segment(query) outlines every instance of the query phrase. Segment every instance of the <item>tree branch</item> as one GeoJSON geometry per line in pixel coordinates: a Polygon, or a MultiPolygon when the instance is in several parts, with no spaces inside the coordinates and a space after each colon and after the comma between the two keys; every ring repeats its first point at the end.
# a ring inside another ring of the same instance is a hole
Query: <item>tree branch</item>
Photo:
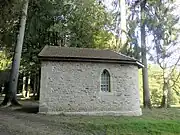
{"type": "Polygon", "coordinates": [[[180,77],[180,71],[176,79],[171,81],[173,81],[173,84],[170,86],[171,88],[174,87],[180,77]]]}
{"type": "Polygon", "coordinates": [[[174,66],[170,74],[168,75],[172,77],[172,74],[176,68],[176,65],[177,67],[179,60],[180,62],[180,55],[174,66]]]}

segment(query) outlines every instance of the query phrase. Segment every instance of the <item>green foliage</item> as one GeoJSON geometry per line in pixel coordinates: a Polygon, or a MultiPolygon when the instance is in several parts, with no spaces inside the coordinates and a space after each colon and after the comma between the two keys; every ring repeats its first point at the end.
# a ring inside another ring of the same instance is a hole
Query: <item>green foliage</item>
{"type": "Polygon", "coordinates": [[[153,39],[155,44],[151,48],[155,50],[156,54],[155,56],[153,55],[151,55],[156,63],[158,63],[161,67],[166,68],[164,64],[163,66],[162,63],[166,59],[173,56],[175,51],[174,51],[177,47],[178,46],[177,41],[179,35],[178,33],[179,29],[177,26],[179,19],[179,17],[174,15],[173,12],[175,11],[176,7],[172,5],[175,3],[172,1],[167,1],[161,2],[163,1],[157,1],[156,4],[149,6],[149,10],[151,10],[151,13],[150,11],[146,12],[146,18],[147,26],[149,31],[152,32],[154,39],[153,39]]]}
{"type": "MultiPolygon", "coordinates": [[[[160,106],[162,98],[163,92],[163,70],[157,65],[150,65],[148,66],[149,76],[148,74],[149,80],[149,85],[151,96],[151,101],[153,106],[160,106]]],[[[179,96],[180,90],[180,86],[179,88],[180,83],[180,79],[178,79],[176,84],[173,86],[172,90],[172,94],[171,105],[178,105],[180,102],[180,94],[179,96]]],[[[140,91],[141,105],[142,103],[143,95],[142,84],[142,80],[141,78],[142,74],[139,70],[139,81],[140,91]]],[[[177,70],[176,70],[173,76],[173,78],[177,78],[177,77],[179,73],[177,70]]]]}
{"type": "Polygon", "coordinates": [[[0,47],[5,46],[12,47],[12,43],[13,45],[15,40],[16,42],[16,32],[18,27],[17,27],[19,23],[19,16],[21,15],[22,1],[20,0],[11,1],[7,0],[2,0],[4,1],[0,1],[0,19],[1,17],[0,26],[0,47]]]}
{"type": "Polygon", "coordinates": [[[112,5],[114,9],[112,12],[113,22],[113,26],[112,24],[111,28],[116,36],[115,41],[116,39],[116,41],[113,46],[115,46],[114,48],[122,53],[135,58],[138,59],[140,59],[140,47],[138,42],[139,34],[137,33],[137,29],[139,29],[139,24],[140,20],[139,15],[140,10],[134,6],[134,2],[130,1],[126,1],[127,9],[126,8],[127,14],[127,18],[126,16],[127,21],[126,23],[127,31],[125,31],[127,37],[127,41],[125,45],[122,45],[121,42],[121,27],[120,29],[121,19],[123,19],[119,16],[121,15],[120,10],[120,0],[113,0],[112,3],[112,5]]]}
{"type": "Polygon", "coordinates": [[[11,60],[9,56],[8,57],[8,53],[4,51],[0,51],[0,70],[5,70],[10,67],[11,60]]]}
{"type": "MultiPolygon", "coordinates": [[[[111,13],[106,11],[104,6],[95,0],[78,1],[74,0],[71,1],[67,0],[56,0],[52,1],[48,0],[30,0],[28,11],[28,15],[26,27],[25,38],[23,46],[23,50],[20,71],[24,73],[38,74],[40,65],[37,55],[45,45],[55,45],[66,46],[81,47],[104,48],[110,48],[116,50],[118,49],[117,45],[120,19],[119,18],[119,11],[111,13]]],[[[162,59],[165,55],[167,57],[171,56],[171,51],[167,51],[164,56],[165,49],[164,46],[168,46],[171,44],[176,45],[178,29],[174,27],[179,19],[171,15],[172,8],[167,7],[163,4],[158,1],[152,0],[150,1],[146,1],[146,18],[142,21],[146,21],[148,32],[152,32],[154,37],[155,46],[149,48],[154,48],[159,53],[158,58],[162,59]],[[164,44],[160,44],[162,39],[164,44]]],[[[0,52],[0,70],[5,69],[10,63],[10,58],[13,48],[16,43],[16,39],[19,26],[19,19],[21,15],[22,1],[19,0],[15,1],[3,1],[0,5],[1,8],[0,15],[2,19],[0,23],[0,47],[6,47],[6,51],[0,52]]],[[[140,47],[138,41],[137,29],[139,28],[140,17],[139,19],[139,10],[136,6],[129,4],[132,7],[128,9],[129,14],[128,15],[127,28],[128,44],[120,51],[130,56],[140,59],[140,47]]],[[[159,105],[161,101],[162,95],[163,80],[162,71],[158,66],[149,66],[149,77],[151,93],[151,97],[153,105],[159,105]]],[[[180,100],[179,96],[180,84],[179,80],[173,87],[173,97],[172,104],[177,104],[180,100]]],[[[178,75],[175,71],[171,80],[176,80],[178,75]]],[[[158,61],[155,56],[152,60],[158,61]]],[[[141,78],[140,80],[140,86],[142,86],[141,78]]],[[[142,98],[142,91],[141,93],[141,100],[142,98]]]]}
{"type": "Polygon", "coordinates": [[[105,25],[107,28],[110,22],[110,17],[103,7],[93,0],[89,0],[87,1],[76,1],[69,3],[66,2],[66,1],[59,3],[59,1],[55,2],[55,6],[56,6],[60,9],[54,12],[56,18],[60,18],[55,20],[54,25],[51,26],[50,31],[58,33],[58,36],[60,33],[60,39],[62,39],[61,46],[65,46],[66,45],[76,47],[98,47],[97,44],[100,45],[99,42],[100,40],[97,39],[97,37],[104,38],[105,40],[100,39],[102,43],[106,41],[106,38],[108,38],[108,33],[105,29],[105,25]],[[61,11],[61,10],[60,6],[65,7],[67,7],[61,11]],[[60,12],[61,14],[58,13],[60,12]]]}
{"type": "Polygon", "coordinates": [[[113,34],[108,32],[108,28],[111,24],[111,17],[109,13],[105,9],[103,6],[98,4],[95,0],[82,1],[54,0],[56,1],[42,0],[37,1],[35,0],[31,0],[29,4],[28,14],[28,18],[26,28],[25,39],[23,47],[23,52],[21,64],[21,71],[27,73],[31,70],[31,73],[38,73],[39,63],[37,56],[41,49],[46,45],[52,45],[67,46],[80,47],[103,48],[109,48],[110,45],[109,40],[115,36],[113,34]]]}

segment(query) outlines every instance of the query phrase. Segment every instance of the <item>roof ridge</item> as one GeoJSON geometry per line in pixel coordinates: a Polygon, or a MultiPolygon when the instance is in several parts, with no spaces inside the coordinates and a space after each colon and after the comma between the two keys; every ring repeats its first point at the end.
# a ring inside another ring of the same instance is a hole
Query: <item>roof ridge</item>
{"type": "MultiPolygon", "coordinates": [[[[71,49],[80,49],[83,50],[83,49],[86,49],[86,50],[93,50],[96,51],[96,50],[99,50],[102,51],[102,50],[108,50],[108,51],[112,51],[110,49],[101,49],[101,48],[82,48],[82,47],[61,47],[61,46],[55,46],[55,47],[59,47],[59,48],[71,48],[71,49]]],[[[53,46],[54,47],[54,46],[53,46]]]]}

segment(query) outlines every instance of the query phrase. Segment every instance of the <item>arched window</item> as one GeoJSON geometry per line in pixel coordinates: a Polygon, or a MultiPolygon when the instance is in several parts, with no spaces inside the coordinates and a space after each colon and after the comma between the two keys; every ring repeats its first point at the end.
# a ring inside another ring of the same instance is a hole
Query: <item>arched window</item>
{"type": "Polygon", "coordinates": [[[105,69],[105,71],[104,69],[101,75],[101,91],[106,92],[110,92],[110,76],[109,72],[105,69]]]}

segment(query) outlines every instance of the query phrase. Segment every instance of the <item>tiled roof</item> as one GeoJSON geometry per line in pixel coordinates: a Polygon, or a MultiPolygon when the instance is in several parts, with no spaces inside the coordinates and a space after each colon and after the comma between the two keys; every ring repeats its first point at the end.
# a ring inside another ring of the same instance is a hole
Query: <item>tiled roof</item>
{"type": "Polygon", "coordinates": [[[137,60],[122,54],[114,52],[115,51],[107,50],[96,49],[88,48],[80,48],[68,47],[50,46],[45,46],[42,51],[38,55],[40,59],[45,60],[73,60],[80,60],[99,61],[105,61],[103,62],[109,61],[114,62],[112,61],[120,62],[124,61],[124,63],[133,62],[137,62],[137,60]]]}

